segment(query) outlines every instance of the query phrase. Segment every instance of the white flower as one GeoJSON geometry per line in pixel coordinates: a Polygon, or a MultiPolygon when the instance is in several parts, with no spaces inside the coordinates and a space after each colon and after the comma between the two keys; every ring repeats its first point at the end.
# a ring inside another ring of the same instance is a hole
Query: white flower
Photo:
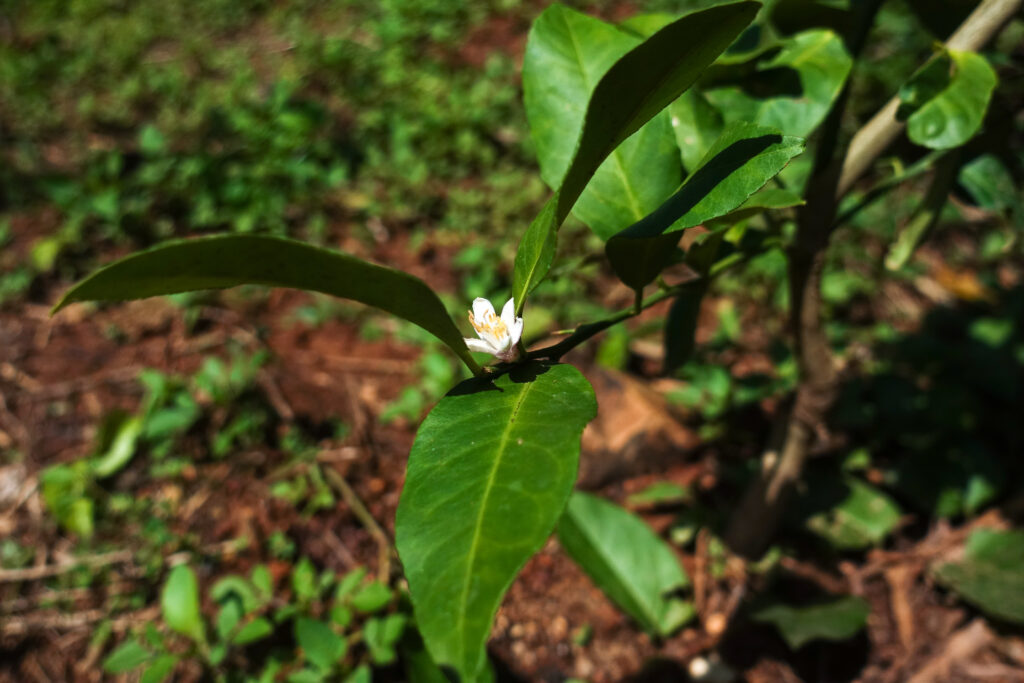
{"type": "Polygon", "coordinates": [[[473,351],[489,353],[504,361],[513,361],[518,353],[517,345],[523,333],[523,317],[515,317],[514,299],[509,299],[504,305],[500,318],[496,315],[492,304],[485,298],[476,298],[473,303],[473,310],[469,312],[468,318],[480,339],[465,338],[466,345],[473,351]]]}

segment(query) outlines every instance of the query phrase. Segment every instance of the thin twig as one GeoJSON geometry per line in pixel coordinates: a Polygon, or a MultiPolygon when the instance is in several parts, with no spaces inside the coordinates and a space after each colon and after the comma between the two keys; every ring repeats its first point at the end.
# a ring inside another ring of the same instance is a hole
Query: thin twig
{"type": "Polygon", "coordinates": [[[131,551],[123,550],[103,554],[79,556],[69,561],[55,564],[16,569],[0,569],[0,583],[9,582],[38,580],[67,573],[82,567],[99,567],[128,562],[132,561],[133,555],[131,551]]]}
{"type": "MultiPolygon", "coordinates": [[[[70,630],[84,627],[110,618],[109,610],[98,608],[70,614],[52,614],[30,615],[9,618],[0,624],[0,634],[7,636],[21,636],[41,630],[70,630]]],[[[126,615],[113,618],[109,622],[113,631],[117,632],[126,630],[138,624],[154,621],[160,613],[160,607],[156,605],[126,615]]]]}
{"type": "Polygon", "coordinates": [[[526,357],[533,359],[542,358],[558,360],[572,349],[612,326],[637,315],[641,312],[679,293],[687,285],[694,280],[687,281],[658,292],[641,303],[638,307],[634,305],[600,321],[583,324],[576,328],[570,336],[555,344],[544,348],[529,352],[526,357]]]}
{"type": "Polygon", "coordinates": [[[381,581],[386,583],[390,581],[391,557],[395,551],[388,535],[366,507],[347,481],[338,471],[331,467],[324,467],[323,470],[328,480],[336,489],[350,509],[378,545],[378,555],[379,561],[378,576],[381,581]]]}

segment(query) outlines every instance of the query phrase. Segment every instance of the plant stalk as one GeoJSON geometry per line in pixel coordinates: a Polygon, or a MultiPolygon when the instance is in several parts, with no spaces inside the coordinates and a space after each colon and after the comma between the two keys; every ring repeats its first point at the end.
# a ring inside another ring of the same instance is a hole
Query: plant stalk
{"type": "MultiPolygon", "coordinates": [[[[819,151],[808,192],[808,202],[799,214],[797,234],[789,254],[788,269],[791,307],[791,327],[800,380],[792,407],[786,412],[777,442],[769,445],[762,457],[761,470],[752,485],[746,490],[725,534],[726,544],[736,553],[749,558],[759,557],[770,543],[780,520],[785,501],[800,476],[815,435],[824,430],[825,418],[838,393],[838,378],[822,319],[821,283],[829,240],[834,228],[839,201],[900,133],[904,125],[894,118],[899,99],[890,100],[853,138],[842,161],[833,158],[834,145],[848,90],[843,93],[823,127],[822,144],[831,148],[819,151]]],[[[1020,7],[1024,0],[984,0],[946,43],[950,49],[977,50],[990,40],[1020,7]]],[[[866,9],[858,36],[854,37],[851,53],[858,54],[881,2],[874,1],[866,9]]]]}

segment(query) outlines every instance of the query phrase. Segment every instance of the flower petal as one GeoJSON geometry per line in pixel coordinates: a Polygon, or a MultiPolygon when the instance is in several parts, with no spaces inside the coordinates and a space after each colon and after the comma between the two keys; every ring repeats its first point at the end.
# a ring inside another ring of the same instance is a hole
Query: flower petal
{"type": "Polygon", "coordinates": [[[515,313],[514,298],[510,298],[504,305],[500,317],[505,324],[510,331],[512,329],[515,321],[515,313]]]}
{"type": "Polygon", "coordinates": [[[515,319],[509,330],[511,340],[510,343],[510,347],[513,347],[518,344],[522,336],[524,325],[524,319],[521,317],[515,319]]]}
{"type": "Polygon", "coordinates": [[[481,352],[494,355],[499,351],[486,341],[481,339],[464,338],[464,341],[471,351],[481,352]]]}
{"type": "Polygon", "coordinates": [[[490,317],[495,315],[493,306],[490,301],[484,298],[479,297],[473,300],[473,315],[479,325],[480,324],[485,323],[490,317]]]}

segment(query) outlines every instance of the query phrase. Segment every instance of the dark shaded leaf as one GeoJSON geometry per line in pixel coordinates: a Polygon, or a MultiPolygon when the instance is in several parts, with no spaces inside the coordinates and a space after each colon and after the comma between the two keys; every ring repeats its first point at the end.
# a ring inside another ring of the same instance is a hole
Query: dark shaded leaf
{"type": "Polygon", "coordinates": [[[97,271],[71,288],[54,307],[54,312],[77,301],[120,301],[199,290],[227,288],[245,284],[295,288],[351,299],[380,309],[418,325],[445,343],[475,372],[480,367],[471,356],[462,336],[435,293],[419,279],[403,272],[368,263],[350,255],[279,237],[233,234],[165,242],[149,250],[131,255],[97,271]]]}
{"type": "Polygon", "coordinates": [[[611,151],[685,91],[708,65],[720,54],[751,21],[760,7],[760,3],[745,1],[720,5],[687,15],[666,26],[622,57],[600,79],[589,101],[582,131],[571,162],[554,195],[523,236],[516,255],[513,290],[518,313],[523,307],[526,297],[547,273],[554,257],[557,231],[594,173],[611,151]]]}

